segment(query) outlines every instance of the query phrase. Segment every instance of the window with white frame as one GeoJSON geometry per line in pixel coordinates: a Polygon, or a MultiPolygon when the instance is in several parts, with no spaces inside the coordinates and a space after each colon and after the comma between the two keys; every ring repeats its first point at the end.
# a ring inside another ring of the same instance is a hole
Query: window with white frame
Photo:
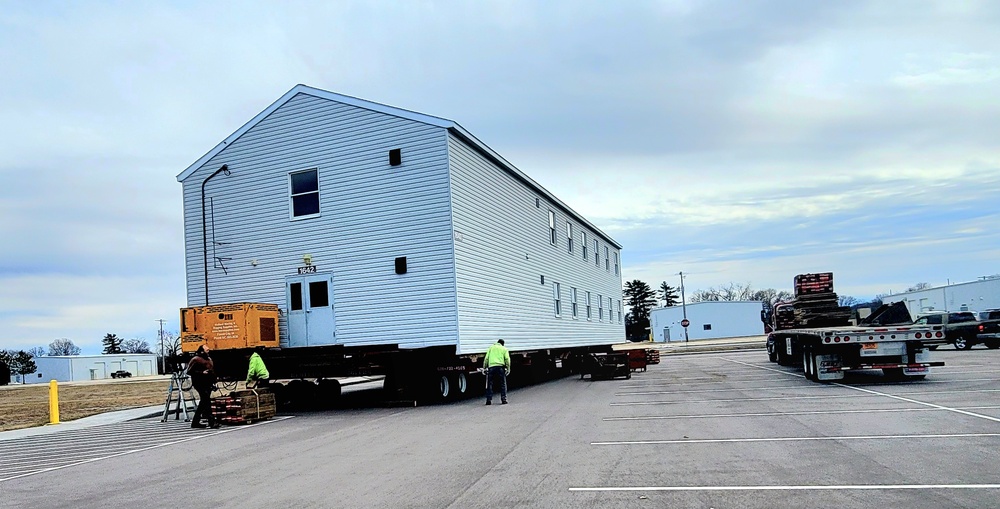
{"type": "Polygon", "coordinates": [[[613,298],[609,296],[608,303],[608,322],[610,323],[614,323],[614,317],[613,298]]]}
{"type": "Polygon", "coordinates": [[[554,308],[555,316],[560,318],[561,314],[561,305],[560,284],[557,282],[553,282],[553,288],[554,308]]]}
{"type": "Polygon", "coordinates": [[[586,317],[588,321],[592,320],[591,292],[587,290],[586,295],[586,299],[585,303],[586,307],[586,317]]]}
{"type": "Polygon", "coordinates": [[[614,273],[615,275],[619,275],[619,255],[616,251],[614,254],[613,252],[614,258],[614,273]]]}
{"type": "Polygon", "coordinates": [[[618,300],[617,303],[618,323],[622,325],[622,305],[621,300],[618,300]]]}
{"type": "Polygon", "coordinates": [[[598,311],[598,317],[600,322],[603,322],[604,318],[603,310],[604,312],[603,303],[603,296],[599,294],[597,295],[598,311]]]}
{"type": "Polygon", "coordinates": [[[571,286],[571,305],[572,319],[578,319],[578,295],[577,288],[571,286]]]}
{"type": "Polygon", "coordinates": [[[581,247],[583,259],[586,261],[590,259],[588,257],[587,234],[585,231],[581,231],[581,247]]]}
{"type": "Polygon", "coordinates": [[[609,250],[608,246],[604,246],[604,255],[605,265],[606,271],[610,271],[610,265],[609,250]]]}
{"type": "Polygon", "coordinates": [[[596,238],[593,242],[593,246],[595,261],[595,266],[599,266],[600,259],[599,248],[599,243],[597,239],[596,238]]]}
{"type": "Polygon", "coordinates": [[[556,245],[556,230],[555,213],[550,209],[548,212],[549,225],[550,235],[550,242],[552,245],[556,245]]]}
{"type": "Polygon", "coordinates": [[[568,245],[568,252],[572,255],[574,248],[574,240],[572,228],[572,224],[568,221],[566,224],[566,230],[568,245]]]}
{"type": "Polygon", "coordinates": [[[318,215],[320,212],[320,201],[318,185],[318,169],[312,169],[304,171],[289,173],[290,205],[292,218],[296,218],[318,215]]]}

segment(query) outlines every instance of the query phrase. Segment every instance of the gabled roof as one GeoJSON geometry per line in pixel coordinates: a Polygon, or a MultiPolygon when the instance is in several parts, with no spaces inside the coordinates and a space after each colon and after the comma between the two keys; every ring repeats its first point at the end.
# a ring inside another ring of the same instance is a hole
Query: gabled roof
{"type": "Polygon", "coordinates": [[[207,162],[276,110],[299,94],[304,94],[439,127],[446,129],[482,155],[486,157],[543,196],[579,222],[587,226],[596,234],[600,235],[620,250],[620,245],[533,180],[454,121],[335,93],[311,87],[302,84],[298,84],[269,106],[254,117],[183,171],[176,177],[179,182],[183,181],[207,162]]]}

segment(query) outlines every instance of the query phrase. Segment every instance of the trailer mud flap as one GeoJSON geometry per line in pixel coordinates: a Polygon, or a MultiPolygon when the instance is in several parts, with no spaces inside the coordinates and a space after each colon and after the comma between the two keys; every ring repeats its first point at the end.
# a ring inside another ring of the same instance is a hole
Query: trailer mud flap
{"type": "MultiPolygon", "coordinates": [[[[929,363],[931,360],[930,350],[926,348],[920,348],[915,350],[914,351],[914,362],[918,364],[925,363],[929,363]]],[[[929,373],[929,368],[925,366],[919,367],[903,367],[903,375],[925,375],[929,373]]]]}
{"type": "Polygon", "coordinates": [[[815,355],[817,371],[816,369],[817,380],[821,381],[836,380],[840,380],[844,378],[844,373],[842,370],[843,364],[841,355],[837,354],[826,354],[824,355],[815,355]]]}

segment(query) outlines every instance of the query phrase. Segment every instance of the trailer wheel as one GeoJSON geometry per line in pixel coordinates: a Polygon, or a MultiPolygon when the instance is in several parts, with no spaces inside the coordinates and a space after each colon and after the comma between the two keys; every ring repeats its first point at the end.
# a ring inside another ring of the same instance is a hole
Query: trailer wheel
{"type": "Polygon", "coordinates": [[[438,396],[443,400],[447,400],[452,393],[451,383],[448,376],[443,374],[438,376],[438,396]]]}
{"type": "Polygon", "coordinates": [[[789,366],[793,364],[793,360],[789,358],[786,350],[788,338],[783,338],[775,342],[776,359],[777,365],[784,366],[789,366]]]}
{"type": "Polygon", "coordinates": [[[462,398],[468,393],[468,380],[466,374],[460,372],[452,376],[451,384],[452,388],[452,396],[456,398],[462,398]]]}
{"type": "Polygon", "coordinates": [[[818,379],[816,371],[815,357],[811,347],[803,347],[802,356],[803,371],[807,379],[811,381],[817,381],[818,379]]]}

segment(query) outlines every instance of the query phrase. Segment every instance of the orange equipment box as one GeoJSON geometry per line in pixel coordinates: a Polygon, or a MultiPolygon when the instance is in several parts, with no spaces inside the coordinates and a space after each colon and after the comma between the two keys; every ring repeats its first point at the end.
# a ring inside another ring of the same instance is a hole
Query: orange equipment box
{"type": "Polygon", "coordinates": [[[254,348],[258,346],[271,347],[279,347],[278,315],[278,305],[262,303],[234,303],[184,308],[180,309],[180,331],[182,351],[186,353],[195,352],[200,345],[205,344],[212,350],[224,350],[254,348]]]}

